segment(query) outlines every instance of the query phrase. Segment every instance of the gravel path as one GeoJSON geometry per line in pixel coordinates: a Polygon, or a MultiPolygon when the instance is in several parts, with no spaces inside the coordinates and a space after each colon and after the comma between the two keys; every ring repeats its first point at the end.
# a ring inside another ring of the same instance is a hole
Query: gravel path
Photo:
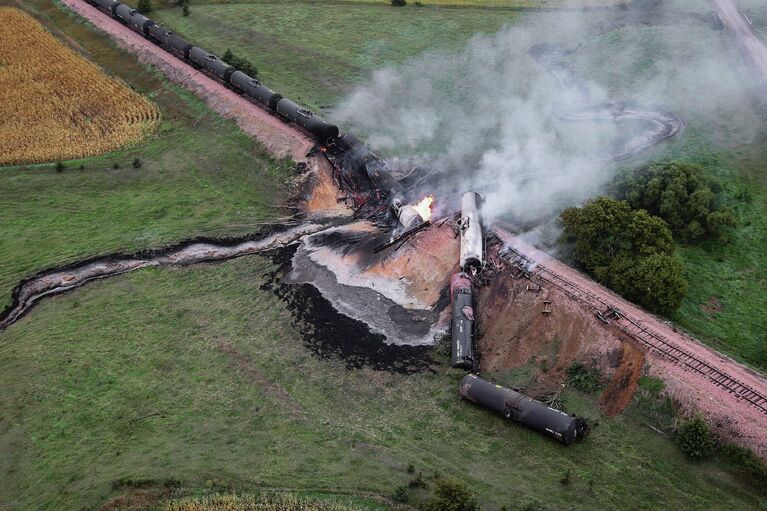
{"type": "Polygon", "coordinates": [[[734,0],[713,0],[714,7],[726,25],[726,30],[734,34],[743,52],[752,64],[761,77],[760,79],[764,86],[767,93],[767,48],[762,42],[753,32],[750,25],[735,4],[734,0]]]}
{"type": "Polygon", "coordinates": [[[269,152],[277,157],[289,157],[296,161],[307,161],[306,155],[314,143],[301,132],[252,103],[207,75],[197,70],[97,9],[81,0],[61,0],[65,5],[88,20],[94,25],[109,34],[119,46],[137,55],[141,62],[155,66],[165,74],[170,80],[183,86],[203,99],[210,108],[224,116],[235,120],[240,128],[263,143],[269,152]]]}

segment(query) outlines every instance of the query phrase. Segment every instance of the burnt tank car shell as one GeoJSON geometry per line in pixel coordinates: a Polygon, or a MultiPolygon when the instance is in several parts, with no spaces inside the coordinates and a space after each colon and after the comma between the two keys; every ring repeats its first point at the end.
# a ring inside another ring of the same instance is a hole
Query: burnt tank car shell
{"type": "Polygon", "coordinates": [[[460,383],[460,395],[464,398],[496,412],[508,418],[553,438],[567,445],[584,436],[587,430],[587,425],[585,419],[551,408],[536,400],[510,389],[491,383],[472,374],[467,374],[460,383]]]}
{"type": "Polygon", "coordinates": [[[234,68],[213,54],[207,52],[201,48],[195,46],[191,48],[189,55],[189,59],[199,66],[209,71],[226,82],[228,82],[231,75],[234,71],[234,68]]]}
{"type": "Polygon", "coordinates": [[[461,212],[460,229],[461,237],[460,266],[465,271],[470,271],[471,267],[478,271],[484,265],[483,240],[482,230],[478,207],[481,197],[475,192],[467,192],[462,196],[461,203],[461,212]]]}
{"type": "Polygon", "coordinates": [[[452,276],[450,283],[451,303],[451,339],[452,343],[451,358],[451,364],[453,368],[473,369],[474,362],[473,345],[474,319],[472,285],[470,279],[463,273],[457,273],[452,276]]]}

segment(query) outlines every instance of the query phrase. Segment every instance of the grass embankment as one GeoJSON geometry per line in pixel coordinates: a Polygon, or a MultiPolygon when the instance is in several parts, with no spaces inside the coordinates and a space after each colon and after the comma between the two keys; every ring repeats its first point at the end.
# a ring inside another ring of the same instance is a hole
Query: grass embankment
{"type": "Polygon", "coordinates": [[[222,55],[228,46],[236,54],[245,56],[257,66],[262,80],[275,90],[316,110],[333,105],[355,84],[365,79],[370,72],[386,64],[399,63],[432,49],[461,49],[469,38],[477,32],[491,33],[519,15],[512,11],[489,11],[485,9],[400,9],[385,5],[354,5],[332,4],[320,6],[312,2],[284,3],[225,4],[192,5],[193,14],[185,18],[179,9],[158,9],[151,14],[153,18],[164,23],[204,48],[222,55]]]}
{"type": "Polygon", "coordinates": [[[140,271],[87,286],[76,292],[52,298],[3,333],[0,348],[0,395],[4,404],[0,448],[5,454],[0,470],[0,507],[15,509],[73,509],[95,505],[113,494],[112,482],[127,479],[179,480],[186,486],[282,487],[331,492],[370,492],[388,495],[414,478],[406,469],[412,463],[430,485],[434,473],[468,482],[490,509],[538,499],[550,509],[757,509],[766,502],[717,462],[691,464],[669,439],[644,425],[648,418],[601,418],[593,399],[568,391],[565,396],[569,410],[599,419],[599,426],[585,442],[566,447],[459,400],[456,390],[462,373],[438,366],[435,373],[402,375],[364,369],[346,370],[344,360],[310,356],[282,303],[272,294],[258,289],[273,264],[256,256],[217,265],[140,271]],[[569,469],[570,484],[560,482],[569,469]]]}
{"type": "Polygon", "coordinates": [[[664,145],[646,156],[659,159],[681,159],[698,162],[724,185],[723,203],[737,213],[739,224],[729,244],[723,245],[711,242],[696,246],[680,246],[678,252],[684,261],[689,283],[688,295],[671,319],[714,347],[762,370],[767,371],[767,269],[767,185],[764,119],[759,112],[751,90],[742,84],[755,84],[738,49],[730,39],[702,25],[684,28],[629,26],[607,32],[594,39],[579,52],[575,62],[581,72],[594,77],[607,89],[610,97],[631,97],[649,101],[661,97],[662,105],[681,116],[688,124],[685,132],[670,144],[664,145]],[[686,61],[689,65],[673,68],[672,64],[686,61]]]}
{"type": "Polygon", "coordinates": [[[143,93],[150,95],[162,112],[162,122],[158,131],[140,144],[99,157],[67,162],[63,172],[57,172],[54,164],[0,168],[0,261],[0,310],[9,303],[11,290],[21,279],[45,268],[104,253],[151,248],[190,237],[241,234],[257,230],[253,223],[279,214],[280,193],[289,174],[290,163],[273,161],[262,148],[230,121],[221,118],[194,96],[168,83],[113,45],[110,39],[43,1],[34,1],[26,5],[54,23],[58,34],[78,42],[80,49],[108,71],[114,73],[143,93]],[[140,168],[133,168],[132,162],[137,156],[144,162],[140,168]]]}

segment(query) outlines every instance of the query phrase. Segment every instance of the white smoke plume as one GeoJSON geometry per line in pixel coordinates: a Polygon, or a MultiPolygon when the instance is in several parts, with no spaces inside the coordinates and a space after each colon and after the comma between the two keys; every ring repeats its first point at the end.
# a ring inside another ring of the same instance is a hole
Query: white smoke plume
{"type": "MultiPolygon", "coordinates": [[[[671,111],[684,119],[695,107],[716,112],[748,101],[738,63],[733,62],[732,48],[722,43],[723,34],[713,29],[699,12],[682,20],[678,30],[693,30],[702,40],[679,60],[658,50],[658,61],[653,61],[652,49],[615,44],[624,53],[612,56],[600,71],[600,53],[591,50],[601,33],[610,32],[616,22],[597,19],[598,13],[525,14],[523,19],[491,35],[477,34],[457,53],[428,53],[404,64],[375,71],[368,82],[349,94],[332,117],[348,130],[356,132],[398,170],[420,165],[440,172],[429,184],[453,200],[462,191],[477,190],[487,198],[482,211],[487,220],[503,219],[530,228],[558,214],[564,208],[598,194],[613,175],[617,166],[611,157],[621,145],[647,130],[646,121],[614,120],[607,115],[609,108],[593,109],[593,105],[622,101],[671,111]],[[563,83],[563,77],[544,69],[528,53],[528,49],[539,43],[555,43],[574,52],[561,58],[573,64],[575,83],[563,83]],[[627,76],[619,97],[611,97],[606,90],[616,64],[621,69],[651,65],[652,74],[637,72],[638,79],[627,76]]],[[[651,44],[662,49],[673,29],[658,30],[651,44]]],[[[665,27],[675,15],[661,12],[653,14],[665,27]]],[[[458,202],[446,206],[447,210],[458,208],[458,202]]]]}

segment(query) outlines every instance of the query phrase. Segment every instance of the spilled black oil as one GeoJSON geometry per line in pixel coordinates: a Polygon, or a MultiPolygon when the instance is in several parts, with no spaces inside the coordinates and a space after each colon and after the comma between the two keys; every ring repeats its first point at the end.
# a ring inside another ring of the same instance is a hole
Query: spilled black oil
{"type": "Polygon", "coordinates": [[[436,363],[433,358],[435,349],[431,346],[417,346],[388,344],[385,335],[373,332],[366,323],[338,312],[331,302],[322,295],[318,289],[307,283],[288,283],[285,277],[291,271],[297,245],[264,252],[278,268],[264,275],[266,281],[261,288],[272,292],[285,303],[299,329],[305,345],[315,356],[326,358],[338,358],[344,361],[348,369],[370,368],[381,371],[389,371],[404,374],[431,371],[436,363]]]}

